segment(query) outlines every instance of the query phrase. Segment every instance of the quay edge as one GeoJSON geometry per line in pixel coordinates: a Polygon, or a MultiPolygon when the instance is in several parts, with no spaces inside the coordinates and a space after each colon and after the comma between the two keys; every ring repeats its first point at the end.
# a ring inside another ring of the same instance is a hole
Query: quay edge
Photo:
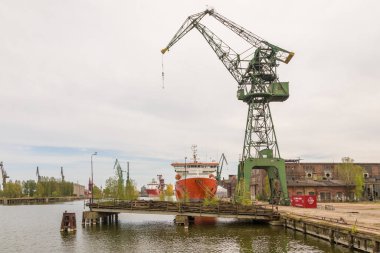
{"type": "Polygon", "coordinates": [[[323,220],[316,219],[311,217],[307,217],[289,212],[280,212],[280,220],[268,223],[272,225],[278,225],[282,224],[286,229],[291,229],[295,232],[300,232],[304,234],[328,241],[332,244],[338,244],[353,250],[363,252],[380,253],[380,231],[372,231],[358,227],[354,224],[346,224],[338,220],[334,222],[327,217],[323,220]]]}

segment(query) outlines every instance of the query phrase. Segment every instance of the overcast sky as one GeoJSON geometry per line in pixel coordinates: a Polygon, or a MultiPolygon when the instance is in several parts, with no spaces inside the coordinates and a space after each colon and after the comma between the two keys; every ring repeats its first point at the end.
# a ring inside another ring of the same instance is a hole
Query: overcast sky
{"type": "MultiPolygon", "coordinates": [[[[39,165],[41,175],[59,177],[61,165],[68,180],[87,184],[90,173],[90,156],[96,150],[98,154],[94,159],[94,183],[104,186],[105,179],[114,174],[113,165],[116,158],[120,160],[124,170],[130,160],[130,172],[140,188],[158,174],[163,174],[168,183],[174,183],[174,172],[169,164],[191,156],[191,145],[197,144],[199,157],[203,160],[218,159],[223,151],[230,163],[222,175],[236,174],[236,164],[242,151],[247,105],[236,99],[237,84],[196,29],[191,31],[164,56],[165,88],[162,89],[160,49],[166,45],[188,16],[206,9],[206,5],[214,7],[216,11],[270,42],[295,53],[293,60],[287,65],[282,63],[278,70],[280,81],[290,81],[290,98],[282,103],[271,103],[271,109],[282,158],[302,158],[304,162],[338,162],[343,156],[349,156],[358,162],[380,162],[380,102],[380,1],[374,1],[184,1],[162,1],[33,0],[0,0],[0,116],[0,157],[11,179],[35,179],[35,170],[39,165]]],[[[205,17],[202,22],[239,51],[244,42],[210,17],[205,17]]]]}

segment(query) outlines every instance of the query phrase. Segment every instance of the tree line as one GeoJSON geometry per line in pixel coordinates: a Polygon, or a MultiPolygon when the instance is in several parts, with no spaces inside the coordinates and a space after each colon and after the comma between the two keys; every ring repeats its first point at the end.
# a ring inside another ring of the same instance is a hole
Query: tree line
{"type": "Polygon", "coordinates": [[[128,200],[135,200],[137,199],[139,195],[139,191],[137,190],[136,183],[132,180],[131,179],[127,180],[123,180],[117,176],[113,176],[115,177],[109,177],[106,181],[105,187],[102,192],[99,188],[95,187],[94,188],[94,197],[99,198],[112,198],[128,200]]]}
{"type": "Polygon", "coordinates": [[[12,198],[29,197],[60,197],[73,196],[73,183],[71,182],[64,181],[51,177],[41,177],[41,179],[37,182],[34,180],[21,181],[17,180],[13,182],[11,181],[7,182],[0,191],[0,197],[12,198]]]}

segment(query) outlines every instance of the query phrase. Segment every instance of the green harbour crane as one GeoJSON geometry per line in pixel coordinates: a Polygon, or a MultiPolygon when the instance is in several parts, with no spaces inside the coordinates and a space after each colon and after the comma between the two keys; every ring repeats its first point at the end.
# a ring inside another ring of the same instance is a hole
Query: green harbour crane
{"type": "Polygon", "coordinates": [[[219,162],[217,168],[216,178],[219,184],[221,183],[221,175],[223,168],[224,162],[228,165],[227,159],[226,158],[223,152],[219,160],[219,162]]]}
{"type": "Polygon", "coordinates": [[[295,54],[270,43],[230,20],[211,9],[189,16],[182,25],[166,47],[160,51],[163,55],[176,43],[190,31],[194,28],[199,31],[238,84],[237,98],[248,104],[248,110],[242,156],[238,166],[238,181],[241,186],[238,195],[242,196],[250,192],[250,184],[253,169],[264,169],[267,173],[269,179],[270,193],[269,203],[288,205],[289,199],[286,182],[285,165],[285,160],[281,158],[271,113],[269,102],[283,102],[289,98],[289,82],[280,82],[277,73],[277,68],[280,62],[288,64],[295,54]],[[235,51],[208,28],[199,22],[207,15],[213,17],[249,44],[249,48],[240,54],[235,51]]]}

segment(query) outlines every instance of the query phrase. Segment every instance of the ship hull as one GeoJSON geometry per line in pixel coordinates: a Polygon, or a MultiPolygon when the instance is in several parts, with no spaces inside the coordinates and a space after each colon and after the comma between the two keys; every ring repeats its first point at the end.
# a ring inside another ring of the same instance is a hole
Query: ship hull
{"type": "Polygon", "coordinates": [[[146,189],[146,191],[148,195],[148,197],[155,197],[159,196],[160,192],[158,189],[146,189]]]}
{"type": "Polygon", "coordinates": [[[188,179],[177,180],[175,187],[176,196],[178,201],[188,200],[194,202],[198,201],[202,201],[207,198],[211,198],[215,196],[217,189],[217,181],[213,178],[186,178],[188,179]]]}

